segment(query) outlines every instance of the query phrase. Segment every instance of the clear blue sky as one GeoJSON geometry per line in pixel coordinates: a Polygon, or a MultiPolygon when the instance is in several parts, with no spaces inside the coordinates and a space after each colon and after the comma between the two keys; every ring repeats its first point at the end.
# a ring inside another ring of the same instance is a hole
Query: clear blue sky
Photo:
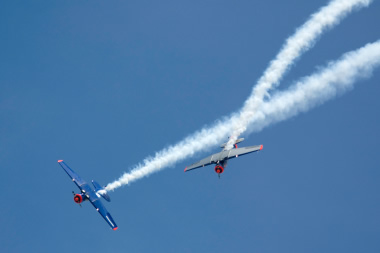
{"type": "MultiPolygon", "coordinates": [[[[255,83],[288,36],[327,1],[281,1],[277,0],[255,1],[12,1],[3,0],[0,9],[0,197],[2,201],[0,212],[0,252],[251,252],[303,252],[380,252],[380,171],[378,155],[379,146],[380,70],[376,71],[371,79],[360,81],[352,91],[309,112],[246,137],[244,145],[264,144],[264,151],[232,161],[219,180],[212,167],[184,174],[184,166],[209,153],[204,153],[111,193],[112,202],[105,204],[120,228],[113,232],[88,202],[81,209],[73,201],[71,191],[77,189],[57,163],[60,158],[89,182],[92,178],[103,184],[109,183],[150,155],[240,108],[255,83]]],[[[323,36],[312,50],[305,54],[283,80],[281,88],[286,88],[292,81],[312,73],[320,66],[344,53],[380,39],[380,3],[376,0],[371,6],[351,15],[338,26],[323,36]]]]}

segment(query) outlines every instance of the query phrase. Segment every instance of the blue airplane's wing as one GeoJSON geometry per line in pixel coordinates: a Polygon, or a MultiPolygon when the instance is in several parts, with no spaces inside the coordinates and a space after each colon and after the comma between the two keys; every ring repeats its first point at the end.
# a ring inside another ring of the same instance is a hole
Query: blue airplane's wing
{"type": "Polygon", "coordinates": [[[99,198],[92,200],[90,196],[90,201],[95,208],[104,219],[111,227],[114,231],[115,230],[118,228],[115,222],[110,214],[107,210],[102,203],[99,198]]]}
{"type": "MultiPolygon", "coordinates": [[[[91,188],[89,184],[85,181],[68,166],[62,161],[64,160],[57,160],[60,165],[70,177],[72,180],[78,187],[81,190],[81,194],[75,194],[83,196],[80,201],[76,203],[81,203],[83,199],[84,200],[89,200],[91,203],[99,213],[111,227],[114,231],[118,228],[112,217],[108,211],[106,209],[100,200],[95,191],[91,188]]],[[[96,181],[94,185],[98,186],[100,185],[96,183],[96,181]]]]}
{"type": "Polygon", "coordinates": [[[58,160],[58,162],[60,165],[65,171],[76,185],[81,189],[82,189],[83,185],[87,184],[86,181],[85,181],[77,174],[68,166],[66,164],[63,160],[58,160]]]}

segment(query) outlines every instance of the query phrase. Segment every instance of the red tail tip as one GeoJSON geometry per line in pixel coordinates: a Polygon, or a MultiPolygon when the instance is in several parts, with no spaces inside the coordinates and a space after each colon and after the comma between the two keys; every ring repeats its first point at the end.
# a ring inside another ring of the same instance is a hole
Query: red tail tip
{"type": "Polygon", "coordinates": [[[261,151],[263,149],[263,145],[261,145],[260,148],[261,151]]]}
{"type": "Polygon", "coordinates": [[[58,163],[63,162],[63,160],[58,160],[58,163]]]}
{"type": "Polygon", "coordinates": [[[114,229],[113,227],[113,230],[117,230],[118,228],[119,227],[115,227],[114,229]]]}
{"type": "Polygon", "coordinates": [[[187,169],[187,166],[184,170],[185,173],[187,169]]]}

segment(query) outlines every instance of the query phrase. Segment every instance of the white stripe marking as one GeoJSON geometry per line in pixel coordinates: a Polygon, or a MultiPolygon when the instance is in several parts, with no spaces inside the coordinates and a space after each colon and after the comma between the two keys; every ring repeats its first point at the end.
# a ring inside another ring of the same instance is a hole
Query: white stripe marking
{"type": "Polygon", "coordinates": [[[108,220],[112,225],[113,227],[114,225],[110,220],[107,215],[106,217],[108,220]]]}

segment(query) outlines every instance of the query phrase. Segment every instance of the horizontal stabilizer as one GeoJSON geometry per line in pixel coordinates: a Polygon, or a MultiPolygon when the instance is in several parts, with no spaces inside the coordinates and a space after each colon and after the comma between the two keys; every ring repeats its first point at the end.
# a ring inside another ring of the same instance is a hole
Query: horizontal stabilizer
{"type": "MultiPolygon", "coordinates": [[[[234,144],[237,144],[243,141],[244,139],[245,138],[240,138],[236,140],[234,144]]],[[[222,145],[219,147],[224,148],[226,148],[224,147],[228,144],[226,143],[222,143],[224,144],[220,144],[222,145]]]]}
{"type": "Polygon", "coordinates": [[[103,188],[105,187],[101,187],[96,181],[92,180],[92,183],[95,189],[96,194],[102,196],[106,201],[110,202],[110,198],[108,194],[107,195],[107,191],[103,188]]]}

